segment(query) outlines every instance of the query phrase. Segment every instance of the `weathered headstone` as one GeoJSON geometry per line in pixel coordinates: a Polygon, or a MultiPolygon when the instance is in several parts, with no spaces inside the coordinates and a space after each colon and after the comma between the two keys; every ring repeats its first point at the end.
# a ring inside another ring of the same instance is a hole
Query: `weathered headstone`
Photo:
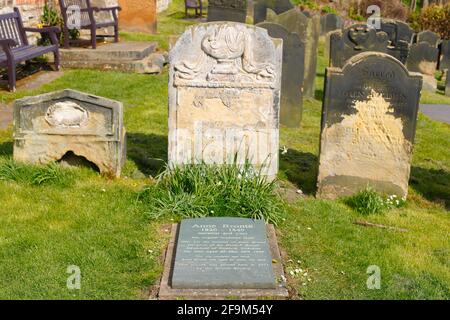
{"type": "Polygon", "coordinates": [[[140,0],[119,0],[119,4],[122,10],[119,13],[119,19],[120,29],[125,31],[136,32],[143,32],[156,33],[157,25],[156,0],[148,0],[144,1],[140,0]]]}
{"type": "Polygon", "coordinates": [[[273,38],[278,38],[283,39],[283,63],[282,70],[281,93],[280,123],[289,127],[299,127],[301,122],[303,105],[302,96],[302,90],[304,75],[304,65],[298,61],[302,61],[305,53],[305,47],[304,43],[300,38],[298,34],[290,32],[279,24],[267,22],[263,22],[256,25],[267,30],[269,35],[273,38]]]}
{"type": "Polygon", "coordinates": [[[202,162],[218,164],[227,164],[234,163],[237,156],[239,162],[248,160],[271,180],[276,176],[278,169],[278,146],[279,112],[282,58],[282,44],[280,40],[270,38],[266,30],[254,26],[230,22],[202,24],[190,27],[179,39],[170,52],[169,97],[169,162],[170,166],[202,162]]]}
{"type": "Polygon", "coordinates": [[[255,25],[256,24],[265,21],[267,17],[267,9],[272,9],[276,14],[280,14],[295,7],[292,4],[289,0],[255,0],[254,9],[253,21],[255,25]]]}
{"type": "Polygon", "coordinates": [[[180,227],[175,256],[172,279],[172,288],[179,289],[229,289],[233,288],[252,289],[274,289],[276,284],[272,268],[272,259],[269,248],[264,220],[255,220],[239,218],[202,218],[183,220],[180,227]]]}
{"type": "Polygon", "coordinates": [[[420,74],[411,73],[398,60],[387,54],[375,52],[365,52],[352,57],[342,69],[333,67],[327,68],[325,92],[322,115],[320,160],[319,161],[318,196],[325,198],[334,198],[351,195],[369,186],[382,193],[393,194],[403,197],[407,196],[411,160],[422,81],[420,74]]]}
{"type": "Polygon", "coordinates": [[[362,52],[373,51],[385,53],[387,52],[388,42],[389,42],[388,35],[382,31],[378,32],[365,24],[356,24],[341,30],[330,33],[330,60],[329,65],[332,67],[343,67],[348,59],[362,52]]]}
{"type": "Polygon", "coordinates": [[[408,69],[413,72],[419,72],[423,74],[423,90],[434,92],[437,87],[437,81],[434,76],[437,67],[438,61],[439,52],[438,48],[429,44],[428,42],[422,41],[422,42],[411,44],[410,51],[407,60],[406,65],[408,69]]]}
{"type": "Polygon", "coordinates": [[[207,20],[208,22],[219,21],[231,21],[245,23],[247,15],[247,0],[208,0],[208,15],[207,20]]]}
{"type": "Polygon", "coordinates": [[[330,32],[333,31],[341,29],[343,26],[343,22],[341,17],[333,13],[330,13],[320,17],[321,27],[321,35],[325,35],[330,32]]]}
{"type": "Polygon", "coordinates": [[[430,44],[431,46],[436,47],[438,46],[440,40],[440,36],[437,34],[429,30],[424,30],[426,31],[418,32],[416,41],[418,43],[422,42],[426,42],[430,44]]]}
{"type": "Polygon", "coordinates": [[[450,75],[448,71],[446,74],[446,81],[445,94],[446,96],[450,96],[450,75]]]}
{"type": "Polygon", "coordinates": [[[304,72],[303,95],[305,97],[313,98],[315,94],[315,79],[316,75],[318,42],[320,34],[320,17],[316,15],[312,15],[310,18],[306,17],[302,11],[298,8],[295,8],[278,15],[269,15],[267,21],[277,23],[281,25],[291,32],[296,33],[300,36],[300,38],[305,44],[304,67],[304,72]]]}
{"type": "Polygon", "coordinates": [[[82,157],[97,166],[100,172],[112,176],[120,176],[126,153],[125,130],[123,126],[123,105],[119,102],[71,90],[65,90],[16,100],[14,108],[14,160],[34,164],[43,164],[63,160],[65,156],[73,154],[78,157],[82,157]]]}
{"type": "Polygon", "coordinates": [[[409,26],[409,25],[401,21],[394,20],[388,19],[383,19],[381,22],[381,30],[388,34],[389,43],[387,49],[387,53],[390,54],[405,64],[409,53],[409,48],[413,38],[414,32],[409,26]]]}
{"type": "Polygon", "coordinates": [[[439,70],[443,71],[445,70],[449,70],[450,68],[450,40],[443,40],[440,46],[440,53],[439,70]]]}

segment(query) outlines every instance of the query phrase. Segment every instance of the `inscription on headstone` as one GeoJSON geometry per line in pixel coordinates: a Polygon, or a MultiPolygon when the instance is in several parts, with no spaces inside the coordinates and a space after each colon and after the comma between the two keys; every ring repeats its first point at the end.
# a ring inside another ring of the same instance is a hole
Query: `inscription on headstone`
{"type": "Polygon", "coordinates": [[[283,39],[283,61],[282,74],[281,97],[280,123],[289,127],[299,127],[301,122],[303,105],[302,96],[302,90],[304,75],[303,64],[298,62],[303,60],[305,46],[297,33],[290,32],[280,25],[275,23],[264,22],[256,25],[259,27],[266,29],[271,37],[283,39]]]}
{"type": "Polygon", "coordinates": [[[171,284],[172,288],[179,289],[191,288],[196,289],[208,288],[213,289],[231,288],[262,289],[275,288],[276,284],[272,268],[272,259],[269,248],[264,221],[239,218],[203,218],[199,219],[182,220],[176,247],[176,253],[171,284]]]}
{"type": "Polygon", "coordinates": [[[280,40],[272,40],[265,29],[249,25],[231,22],[201,24],[190,27],[179,39],[170,54],[169,93],[169,162],[170,166],[194,163],[225,164],[250,162],[271,180],[278,173],[278,148],[279,112],[282,57],[282,44],[280,40]]]}
{"type": "Polygon", "coordinates": [[[247,15],[247,0],[208,0],[208,15],[207,20],[208,22],[219,21],[231,21],[245,23],[247,15]]]}
{"type": "Polygon", "coordinates": [[[352,57],[343,68],[328,68],[322,114],[321,143],[318,183],[318,196],[326,198],[334,198],[351,195],[363,189],[369,185],[384,194],[395,194],[402,197],[407,195],[413,144],[422,82],[420,74],[410,73],[398,60],[387,54],[372,52],[366,52],[352,57]]]}

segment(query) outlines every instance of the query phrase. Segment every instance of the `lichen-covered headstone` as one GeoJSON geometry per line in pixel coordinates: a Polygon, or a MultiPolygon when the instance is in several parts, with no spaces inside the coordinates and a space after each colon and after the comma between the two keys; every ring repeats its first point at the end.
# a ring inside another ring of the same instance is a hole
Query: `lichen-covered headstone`
{"type": "Polygon", "coordinates": [[[14,108],[14,160],[34,164],[44,164],[61,160],[65,156],[72,153],[76,156],[84,158],[97,166],[101,173],[112,176],[120,176],[125,159],[126,149],[125,130],[123,126],[123,106],[120,102],[71,90],[65,90],[16,100],[14,108]]]}
{"type": "Polygon", "coordinates": [[[321,140],[318,183],[318,197],[333,198],[351,195],[369,186],[381,193],[406,197],[408,190],[408,184],[422,80],[420,74],[409,72],[402,63],[388,54],[373,52],[365,52],[350,58],[342,69],[333,67],[327,68],[325,94],[322,113],[321,140]]]}
{"type": "Polygon", "coordinates": [[[304,43],[300,38],[298,34],[290,32],[282,26],[275,23],[264,22],[256,25],[267,30],[269,35],[273,38],[278,38],[283,39],[283,61],[282,72],[280,124],[290,127],[299,127],[301,122],[303,105],[302,96],[302,90],[304,75],[303,64],[298,62],[305,53],[305,47],[304,43]]]}
{"type": "Polygon", "coordinates": [[[410,50],[406,63],[408,70],[415,72],[419,72],[423,74],[424,81],[423,86],[423,90],[428,91],[435,92],[437,87],[437,81],[434,75],[437,68],[438,63],[439,51],[437,47],[430,45],[430,43],[425,41],[420,42],[412,44],[410,50]]]}
{"type": "Polygon", "coordinates": [[[255,0],[253,18],[254,25],[255,24],[266,21],[267,15],[267,9],[273,10],[276,14],[280,14],[295,7],[289,0],[255,0]]]}
{"type": "Polygon", "coordinates": [[[330,13],[320,17],[321,29],[321,35],[325,35],[330,32],[333,31],[341,29],[343,25],[343,21],[341,17],[333,13],[330,13]]]}
{"type": "Polygon", "coordinates": [[[413,38],[414,32],[407,23],[400,21],[389,19],[383,19],[381,22],[381,31],[386,32],[388,36],[389,42],[387,49],[387,53],[393,56],[399,60],[403,63],[405,63],[409,53],[409,48],[413,38]]]}
{"type": "MultiPolygon", "coordinates": [[[[320,32],[320,17],[317,15],[312,15],[308,18],[299,8],[295,8],[277,15],[271,14],[267,16],[267,21],[280,24],[290,32],[297,33],[305,44],[304,67],[303,97],[313,98],[315,94],[315,82],[317,63],[317,55],[320,32]]],[[[301,63],[300,56],[298,63],[301,63]]]]}
{"type": "Polygon", "coordinates": [[[422,42],[426,42],[430,44],[431,46],[436,47],[438,46],[440,40],[440,36],[437,34],[429,30],[424,30],[426,31],[418,32],[416,41],[418,43],[422,42]]]}
{"type": "Polygon", "coordinates": [[[364,24],[357,24],[338,31],[332,32],[330,35],[330,58],[329,65],[332,67],[343,67],[348,59],[362,52],[373,51],[386,53],[389,41],[388,36],[385,32],[376,30],[364,24]]]}
{"type": "Polygon", "coordinates": [[[208,0],[208,15],[207,20],[208,22],[219,21],[231,21],[245,23],[247,15],[247,0],[208,0]]]}
{"type": "Polygon", "coordinates": [[[170,166],[197,163],[227,164],[249,160],[257,168],[261,168],[263,174],[271,179],[276,176],[278,169],[278,147],[279,111],[282,58],[282,41],[270,37],[265,29],[233,22],[201,24],[188,28],[170,51],[169,94],[169,162],[170,166]]]}

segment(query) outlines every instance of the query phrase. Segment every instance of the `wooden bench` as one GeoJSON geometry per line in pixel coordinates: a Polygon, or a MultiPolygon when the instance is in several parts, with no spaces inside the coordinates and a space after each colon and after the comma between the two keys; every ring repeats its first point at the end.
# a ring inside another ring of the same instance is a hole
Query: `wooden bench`
{"type": "Polygon", "coordinates": [[[200,16],[200,18],[203,14],[203,7],[202,0],[185,0],[185,16],[188,17],[188,9],[195,9],[195,16],[200,16]]]}
{"type": "Polygon", "coordinates": [[[110,36],[106,35],[102,37],[114,37],[115,42],[119,42],[119,27],[118,12],[122,9],[118,6],[100,8],[92,6],[91,1],[89,0],[59,0],[59,2],[64,24],[63,30],[64,34],[64,47],[69,48],[71,43],[81,43],[89,41],[93,49],[96,49],[97,29],[112,27],[114,28],[114,35],[110,36]],[[81,30],[90,30],[91,36],[91,40],[75,39],[70,39],[70,29],[74,28],[81,30]],[[102,21],[96,21],[95,13],[99,13],[101,12],[109,13],[111,18],[110,20],[102,21]],[[79,8],[79,20],[76,16],[74,8],[79,8]],[[69,25],[75,22],[79,22],[78,26],[69,25]]]}
{"type": "Polygon", "coordinates": [[[15,92],[16,84],[16,67],[19,63],[28,61],[32,59],[43,55],[47,53],[53,52],[56,69],[59,70],[60,63],[59,44],[57,35],[60,31],[59,27],[36,28],[25,28],[23,24],[20,12],[18,8],[14,8],[14,12],[3,14],[0,15],[0,68],[6,68],[8,71],[8,81],[10,90],[15,92]],[[51,45],[43,46],[30,45],[26,36],[26,32],[48,33],[51,41],[51,45]]]}

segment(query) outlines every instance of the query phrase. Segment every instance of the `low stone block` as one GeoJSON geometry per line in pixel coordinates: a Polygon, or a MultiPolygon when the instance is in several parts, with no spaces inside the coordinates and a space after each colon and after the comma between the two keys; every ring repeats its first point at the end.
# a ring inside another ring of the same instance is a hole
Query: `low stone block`
{"type": "Polygon", "coordinates": [[[119,102],[68,89],[66,90],[16,100],[14,107],[14,160],[32,164],[45,164],[62,160],[65,156],[73,154],[95,164],[101,173],[111,176],[119,177],[126,157],[126,134],[123,124],[123,105],[119,102]]]}

